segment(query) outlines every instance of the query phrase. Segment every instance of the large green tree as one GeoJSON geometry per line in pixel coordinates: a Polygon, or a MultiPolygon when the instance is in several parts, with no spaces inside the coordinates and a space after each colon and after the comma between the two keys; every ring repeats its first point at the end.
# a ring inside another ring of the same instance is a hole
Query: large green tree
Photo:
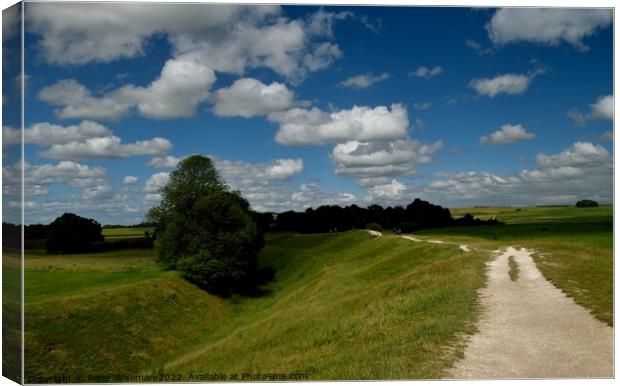
{"type": "Polygon", "coordinates": [[[158,260],[171,269],[178,269],[186,279],[213,293],[226,295],[251,289],[255,286],[258,253],[264,244],[263,237],[257,226],[247,201],[236,191],[230,191],[208,157],[196,155],[187,158],[180,162],[176,170],[171,173],[169,181],[161,190],[162,197],[160,205],[151,209],[147,215],[147,220],[156,222],[155,241],[155,248],[158,260]]]}

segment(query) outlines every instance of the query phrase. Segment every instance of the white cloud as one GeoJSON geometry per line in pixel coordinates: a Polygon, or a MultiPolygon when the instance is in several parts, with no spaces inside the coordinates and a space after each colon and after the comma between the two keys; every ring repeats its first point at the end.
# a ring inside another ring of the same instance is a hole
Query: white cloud
{"type": "Polygon", "coordinates": [[[414,102],[413,105],[416,110],[426,110],[432,107],[432,102],[428,101],[424,102],[414,102]]]}
{"type": "Polygon", "coordinates": [[[389,73],[384,73],[375,76],[371,72],[366,74],[362,74],[351,77],[345,80],[340,82],[340,86],[343,87],[357,88],[360,89],[367,88],[376,83],[385,80],[389,78],[389,73]]]}
{"type": "Polygon", "coordinates": [[[554,155],[548,156],[542,153],[538,154],[536,160],[539,165],[546,167],[581,166],[600,164],[611,159],[609,152],[601,145],[597,145],[587,142],[575,142],[572,147],[554,155]]]}
{"type": "Polygon", "coordinates": [[[564,41],[583,51],[589,50],[587,46],[583,43],[583,39],[610,25],[613,19],[613,11],[609,9],[594,9],[546,8],[534,7],[532,8],[504,8],[496,11],[486,26],[490,39],[497,45],[501,45],[513,42],[530,42],[551,45],[556,45],[564,41]]]}
{"type": "Polygon", "coordinates": [[[41,35],[40,47],[47,61],[58,64],[85,64],[91,62],[107,62],[121,58],[127,58],[143,55],[146,41],[152,35],[159,32],[168,33],[171,40],[184,36],[211,38],[215,39],[217,33],[228,29],[241,20],[246,20],[250,23],[260,23],[270,17],[280,13],[280,7],[268,5],[250,6],[222,4],[211,4],[207,6],[200,4],[186,4],[181,7],[174,4],[149,4],[111,3],[79,4],[37,3],[27,7],[27,21],[30,32],[41,35]]]}
{"type": "Polygon", "coordinates": [[[77,141],[64,144],[53,145],[47,150],[40,152],[39,155],[47,158],[56,159],[103,159],[126,158],[131,156],[144,155],[157,155],[165,153],[171,150],[172,145],[168,139],[157,137],[150,140],[143,140],[128,144],[123,144],[120,138],[115,136],[105,136],[107,137],[91,138],[81,141],[77,141]]]}
{"type": "Polygon", "coordinates": [[[222,174],[227,183],[232,184],[245,181],[250,180],[254,183],[259,181],[270,180],[281,180],[290,178],[299,174],[303,169],[303,160],[299,159],[278,159],[269,163],[259,164],[252,164],[245,162],[239,161],[219,160],[215,157],[215,166],[222,174]]]}
{"type": "MultiPolygon", "coordinates": [[[[107,172],[105,168],[101,167],[93,167],[81,164],[71,161],[62,161],[57,164],[49,164],[33,165],[26,163],[24,165],[24,181],[25,195],[30,196],[45,195],[50,192],[50,185],[55,184],[62,184],[76,188],[89,188],[107,184],[107,172]]],[[[4,166],[2,170],[3,184],[3,193],[9,195],[20,195],[21,173],[21,164],[17,163],[11,166],[4,166]]]]}
{"type": "Polygon", "coordinates": [[[111,97],[105,97],[100,98],[92,96],[90,92],[86,87],[74,80],[70,79],[61,80],[52,85],[46,87],[41,90],[38,95],[39,99],[53,105],[62,106],[62,108],[54,110],[56,115],[59,119],[73,119],[78,118],[115,120],[127,114],[131,107],[131,103],[126,103],[111,97]]]}
{"type": "Polygon", "coordinates": [[[422,66],[411,72],[410,71],[409,76],[414,76],[429,79],[436,76],[440,75],[443,71],[442,67],[438,66],[436,66],[432,68],[427,68],[426,66],[422,66]]]}
{"type": "Polygon", "coordinates": [[[575,108],[568,110],[566,115],[572,120],[575,126],[584,126],[589,120],[596,119],[613,120],[614,116],[614,98],[612,94],[598,97],[596,101],[590,104],[590,112],[584,114],[579,109],[575,108]]]}
{"type": "Polygon", "coordinates": [[[342,192],[327,192],[321,191],[318,185],[314,183],[307,183],[300,186],[299,190],[293,193],[291,197],[292,204],[299,209],[304,209],[310,207],[316,207],[324,205],[340,205],[342,206],[349,205],[355,202],[356,198],[354,194],[342,192]]]}
{"type": "Polygon", "coordinates": [[[386,184],[373,186],[370,190],[368,200],[372,202],[399,201],[404,200],[408,198],[408,190],[407,186],[394,179],[392,179],[390,183],[386,184]]]}
{"type": "Polygon", "coordinates": [[[506,94],[511,95],[524,93],[533,79],[533,76],[529,75],[515,74],[504,74],[506,75],[501,75],[491,78],[478,78],[470,80],[470,87],[474,88],[478,94],[486,95],[492,98],[500,94],[506,94]]]}
{"type": "Polygon", "coordinates": [[[533,169],[526,169],[508,176],[500,176],[486,172],[463,172],[444,175],[444,179],[434,181],[416,188],[416,195],[431,198],[435,202],[451,206],[487,205],[492,206],[517,205],[573,204],[579,199],[588,198],[609,203],[613,197],[613,159],[604,147],[590,143],[578,142],[559,153],[550,155],[540,154],[535,158],[540,167],[533,169]]]}
{"type": "Polygon", "coordinates": [[[127,114],[132,108],[136,108],[142,116],[156,119],[179,118],[191,117],[195,114],[197,106],[207,99],[209,89],[216,79],[214,72],[209,68],[190,58],[180,57],[166,62],[158,78],[145,87],[136,86],[131,84],[106,93],[100,97],[93,96],[86,87],[74,80],[62,80],[41,90],[39,94],[39,99],[61,107],[55,111],[58,118],[62,119],[81,118],[115,120],[127,114]]]}
{"type": "Polygon", "coordinates": [[[164,186],[168,183],[170,177],[170,173],[166,172],[160,172],[154,174],[145,181],[144,188],[144,192],[149,193],[157,193],[164,186]]]}
{"type": "Polygon", "coordinates": [[[392,104],[391,109],[385,106],[378,106],[373,108],[364,106],[355,106],[351,109],[335,111],[326,113],[316,108],[309,109],[295,108],[284,112],[269,114],[269,120],[279,123],[279,129],[276,135],[276,141],[281,144],[288,145],[310,145],[342,142],[351,140],[366,141],[389,140],[403,138],[407,135],[409,123],[406,108],[400,104],[392,104]]]}
{"type": "Polygon", "coordinates": [[[160,168],[176,168],[179,162],[180,162],[186,157],[177,157],[170,155],[166,156],[153,157],[146,165],[151,167],[160,168]]]}
{"type": "MultiPolygon", "coordinates": [[[[304,55],[303,60],[303,64],[307,69],[307,70],[312,72],[324,69],[330,66],[334,61],[344,56],[338,45],[328,42],[325,42],[313,45],[312,50],[304,55]]],[[[296,77],[304,77],[306,70],[304,70],[296,77]]],[[[300,81],[297,79],[293,78],[297,83],[300,81]]]]}
{"type": "Polygon", "coordinates": [[[501,145],[513,143],[520,141],[533,139],[537,136],[532,133],[526,131],[521,124],[511,125],[513,124],[506,124],[501,127],[501,129],[494,132],[489,135],[482,136],[479,141],[480,145],[488,144],[497,145],[501,145]]]}
{"type": "Polygon", "coordinates": [[[21,5],[15,4],[12,6],[7,8],[2,11],[2,41],[4,42],[19,34],[21,29],[20,16],[20,9],[21,5]]]}
{"type": "Polygon", "coordinates": [[[307,25],[307,29],[309,33],[319,36],[333,37],[333,29],[336,21],[354,17],[353,13],[348,11],[336,12],[326,12],[322,8],[310,15],[307,25]]]}
{"type": "Polygon", "coordinates": [[[522,170],[518,175],[525,181],[554,181],[567,179],[584,176],[585,172],[579,168],[568,166],[561,166],[559,167],[554,167],[542,169],[526,170],[522,170]]]}
{"type": "Polygon", "coordinates": [[[404,140],[377,142],[367,142],[351,141],[336,145],[331,154],[331,158],[335,166],[335,174],[355,179],[360,186],[370,186],[384,184],[393,176],[400,175],[406,175],[412,173],[415,165],[430,163],[432,155],[443,147],[442,142],[438,141],[431,145],[426,145],[414,140],[408,139],[404,140]]]}
{"type": "Polygon", "coordinates": [[[127,185],[129,185],[136,184],[138,181],[138,177],[134,176],[125,176],[123,180],[123,183],[127,185]]]}
{"type": "Polygon", "coordinates": [[[613,120],[614,114],[614,100],[613,95],[606,95],[598,98],[597,101],[590,105],[591,107],[591,116],[594,118],[613,120]]]}
{"type": "Polygon", "coordinates": [[[281,7],[272,5],[190,4],[179,7],[173,4],[126,4],[122,3],[78,4],[43,4],[28,6],[28,23],[30,31],[41,36],[39,47],[45,59],[50,63],[79,65],[94,62],[108,62],[122,58],[136,57],[144,54],[147,40],[157,34],[167,37],[171,44],[174,56],[190,56],[203,65],[216,71],[242,75],[247,68],[269,68],[292,82],[301,82],[309,72],[320,70],[343,55],[338,46],[330,42],[316,40],[331,38],[334,22],[348,17],[348,13],[335,13],[320,11],[303,20],[291,20],[281,15],[281,7]]]}
{"type": "Polygon", "coordinates": [[[239,116],[247,118],[258,116],[266,115],[273,112],[286,110],[295,104],[294,95],[284,84],[275,82],[267,85],[255,79],[249,78],[243,78],[235,81],[230,87],[222,88],[216,91],[213,97],[214,105],[214,114],[221,116],[239,116]]]}
{"type": "MultiPolygon", "coordinates": [[[[26,144],[45,145],[64,144],[76,141],[84,140],[90,138],[106,136],[112,134],[107,127],[91,121],[83,121],[77,125],[64,126],[56,125],[45,122],[36,123],[25,129],[24,130],[24,140],[26,144]]],[[[21,130],[8,127],[3,128],[3,146],[7,146],[19,144],[21,140],[21,130]]]]}

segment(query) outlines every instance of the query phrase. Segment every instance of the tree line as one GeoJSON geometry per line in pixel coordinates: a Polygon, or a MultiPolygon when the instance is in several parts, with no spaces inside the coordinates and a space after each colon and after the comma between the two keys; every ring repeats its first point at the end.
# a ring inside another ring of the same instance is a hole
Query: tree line
{"type": "Polygon", "coordinates": [[[397,233],[407,233],[427,228],[435,228],[457,226],[467,226],[500,224],[497,220],[479,220],[468,214],[455,220],[448,209],[417,198],[406,206],[383,207],[375,204],[365,208],[353,205],[343,207],[336,205],[329,205],[321,206],[315,209],[309,208],[302,212],[288,211],[280,213],[257,213],[259,227],[265,231],[289,231],[301,233],[315,233],[338,232],[356,229],[391,230],[397,233]]]}

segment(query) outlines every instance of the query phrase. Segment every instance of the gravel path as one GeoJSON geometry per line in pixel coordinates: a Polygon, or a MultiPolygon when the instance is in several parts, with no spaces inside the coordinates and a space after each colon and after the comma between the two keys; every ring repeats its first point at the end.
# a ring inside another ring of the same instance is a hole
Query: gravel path
{"type": "Polygon", "coordinates": [[[532,252],[524,249],[519,250],[509,247],[488,264],[488,286],[481,291],[483,314],[478,325],[479,332],[471,337],[466,348],[464,358],[451,369],[449,378],[463,379],[502,378],[558,378],[575,377],[584,378],[613,376],[613,329],[596,319],[585,309],[566,296],[543,277],[531,257],[532,252]],[[512,255],[520,268],[517,281],[510,281],[508,259],[512,255]]]}

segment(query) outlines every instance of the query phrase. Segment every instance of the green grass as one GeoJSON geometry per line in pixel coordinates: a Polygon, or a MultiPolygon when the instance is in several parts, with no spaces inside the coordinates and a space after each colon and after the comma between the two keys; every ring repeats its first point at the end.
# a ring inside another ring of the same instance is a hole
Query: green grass
{"type": "Polygon", "coordinates": [[[106,240],[120,239],[125,238],[139,238],[144,237],[145,232],[148,231],[151,235],[154,231],[154,227],[138,227],[134,228],[106,228],[102,229],[102,234],[106,240]]]}
{"type": "Polygon", "coordinates": [[[31,300],[26,311],[26,377],[50,376],[62,373],[84,378],[90,374],[132,374],[210,372],[226,373],[265,372],[307,373],[311,379],[403,379],[438,378],[461,355],[465,334],[473,334],[478,310],[477,290],[484,285],[486,254],[466,254],[453,246],[414,243],[398,237],[371,238],[365,231],[338,234],[306,235],[270,234],[259,263],[276,267],[277,275],[262,297],[220,299],[196,288],[173,273],[152,272],[117,272],[105,263],[96,266],[100,272],[77,270],[59,255],[49,271],[27,270],[27,290],[31,300]],[[123,281],[132,274],[137,281],[123,281]]]}
{"type": "MultiPolygon", "coordinates": [[[[530,248],[535,250],[534,260],[543,275],[556,286],[579,304],[590,310],[595,317],[611,326],[613,322],[613,222],[611,205],[597,208],[554,207],[540,208],[528,208],[524,211],[515,212],[514,222],[504,225],[428,230],[417,233],[416,237],[423,236],[467,244],[488,250],[510,246],[530,248]],[[550,218],[550,213],[554,213],[555,218],[550,218]]],[[[514,208],[481,208],[484,212],[500,210],[513,212],[514,208]]]]}
{"type": "Polygon", "coordinates": [[[531,208],[517,212],[510,208],[484,208],[487,216],[492,209],[506,214],[508,225],[427,230],[414,234],[419,239],[440,239],[454,244],[417,243],[390,235],[375,239],[362,231],[315,235],[269,234],[258,263],[275,268],[276,276],[259,297],[221,299],[200,290],[172,272],[165,272],[154,262],[151,251],[136,249],[77,255],[47,255],[42,251],[28,251],[26,258],[26,378],[70,374],[73,380],[89,381],[86,376],[95,374],[212,373],[307,373],[310,380],[365,379],[432,379],[442,377],[446,368],[461,356],[466,335],[474,333],[479,310],[478,291],[485,283],[485,264],[491,256],[490,251],[508,246],[534,248],[534,260],[545,276],[578,303],[591,310],[595,317],[611,325],[613,318],[613,225],[610,207],[579,209],[578,208],[531,208]],[[459,244],[469,245],[471,252],[460,251],[459,244]]]}
{"type": "Polygon", "coordinates": [[[19,252],[10,251],[3,246],[2,263],[2,340],[2,375],[20,384],[22,363],[21,358],[21,328],[22,324],[21,317],[21,273],[19,252]]]}
{"type": "Polygon", "coordinates": [[[488,219],[495,217],[500,221],[510,224],[544,223],[551,222],[586,222],[611,220],[613,213],[613,209],[612,205],[602,205],[594,208],[577,208],[573,206],[547,207],[513,208],[502,207],[482,208],[451,208],[450,211],[454,217],[460,217],[468,213],[472,214],[475,218],[488,219]]]}
{"type": "Polygon", "coordinates": [[[509,271],[509,276],[511,280],[511,281],[515,281],[518,279],[519,275],[519,267],[513,256],[508,257],[509,271]]]}

